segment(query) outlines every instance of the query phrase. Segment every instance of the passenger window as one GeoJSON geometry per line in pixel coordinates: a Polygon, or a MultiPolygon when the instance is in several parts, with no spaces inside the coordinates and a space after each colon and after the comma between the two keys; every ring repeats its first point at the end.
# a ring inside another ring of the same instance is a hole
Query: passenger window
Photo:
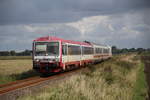
{"type": "Polygon", "coordinates": [[[93,48],[91,47],[84,47],[82,48],[83,54],[93,54],[93,48]]]}
{"type": "Polygon", "coordinates": [[[70,45],[68,47],[68,55],[80,55],[81,54],[81,50],[80,46],[70,45]]]}

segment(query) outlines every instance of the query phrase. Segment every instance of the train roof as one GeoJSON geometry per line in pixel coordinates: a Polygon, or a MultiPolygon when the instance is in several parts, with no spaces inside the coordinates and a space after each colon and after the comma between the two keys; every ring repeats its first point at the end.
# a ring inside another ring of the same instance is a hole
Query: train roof
{"type": "Polygon", "coordinates": [[[110,46],[109,45],[99,44],[91,42],[87,42],[94,46],[97,46],[110,48],[110,46]]]}
{"type": "Polygon", "coordinates": [[[41,37],[34,40],[32,41],[36,42],[47,41],[45,42],[56,41],[61,41],[67,43],[76,44],[88,46],[92,46],[90,43],[82,42],[70,40],[66,40],[61,38],[49,36],[45,37],[41,37]]]}

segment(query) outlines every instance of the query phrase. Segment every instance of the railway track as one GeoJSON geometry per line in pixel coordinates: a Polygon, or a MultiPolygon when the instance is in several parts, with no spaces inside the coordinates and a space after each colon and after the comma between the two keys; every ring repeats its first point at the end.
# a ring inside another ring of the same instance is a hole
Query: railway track
{"type": "Polygon", "coordinates": [[[42,86],[47,85],[53,82],[54,80],[55,82],[63,79],[67,79],[66,78],[75,74],[82,71],[83,70],[80,70],[84,68],[80,68],[78,69],[77,69],[70,71],[62,73],[61,73],[54,75],[46,77],[42,77],[38,76],[37,77],[33,77],[26,79],[17,81],[2,85],[0,85],[0,100],[14,100],[18,97],[22,95],[24,95],[24,93],[22,91],[33,88],[44,87],[42,86]]]}

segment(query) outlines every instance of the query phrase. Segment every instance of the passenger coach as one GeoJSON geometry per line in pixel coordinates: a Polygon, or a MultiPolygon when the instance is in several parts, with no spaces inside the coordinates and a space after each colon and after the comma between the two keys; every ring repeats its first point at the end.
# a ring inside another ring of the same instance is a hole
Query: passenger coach
{"type": "Polygon", "coordinates": [[[64,70],[69,70],[76,67],[86,66],[86,65],[101,61],[102,60],[110,58],[112,56],[111,52],[111,48],[109,46],[99,45],[87,42],[79,42],[70,40],[60,39],[62,38],[53,37],[47,36],[49,37],[44,37],[38,38],[33,41],[33,69],[42,73],[58,72],[64,70]]]}

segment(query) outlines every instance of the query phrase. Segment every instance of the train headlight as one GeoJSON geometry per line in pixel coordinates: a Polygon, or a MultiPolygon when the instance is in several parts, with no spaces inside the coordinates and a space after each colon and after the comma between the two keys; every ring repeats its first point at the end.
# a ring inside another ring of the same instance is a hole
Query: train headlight
{"type": "Polygon", "coordinates": [[[35,59],[36,62],[39,62],[39,59],[35,59]]]}

